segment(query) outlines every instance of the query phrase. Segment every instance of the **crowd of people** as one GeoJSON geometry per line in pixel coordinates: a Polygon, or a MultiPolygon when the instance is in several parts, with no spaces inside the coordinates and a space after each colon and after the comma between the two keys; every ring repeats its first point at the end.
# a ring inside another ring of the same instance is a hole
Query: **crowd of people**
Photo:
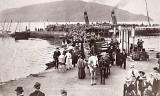
{"type": "Polygon", "coordinates": [[[133,60],[137,60],[140,61],[138,60],[147,61],[149,60],[149,56],[147,52],[146,52],[144,47],[143,49],[143,45],[144,41],[142,39],[138,39],[137,44],[133,45],[134,44],[131,44],[130,51],[131,54],[132,52],[132,58],[133,60]]]}
{"type": "Polygon", "coordinates": [[[154,69],[155,72],[154,73],[146,74],[146,72],[142,71],[140,71],[136,69],[134,64],[133,63],[130,67],[128,74],[126,77],[126,83],[124,85],[124,91],[123,96],[159,96],[160,94],[160,75],[157,70],[154,69]]]}
{"type": "MultiPolygon", "coordinates": [[[[41,84],[38,82],[36,82],[34,86],[33,86],[35,90],[35,91],[30,94],[29,96],[45,96],[45,92],[44,94],[41,90],[40,92],[41,84]]],[[[24,92],[23,87],[19,86],[14,90],[16,91],[16,95],[19,96],[24,96],[23,93],[24,92]]]]}
{"type": "Polygon", "coordinates": [[[101,46],[97,46],[96,42],[106,42],[103,37],[102,39],[100,36],[93,33],[87,32],[89,33],[86,32],[82,29],[74,29],[76,30],[72,30],[67,34],[66,38],[63,39],[62,44],[67,45],[61,49],[64,50],[60,52],[59,48],[57,48],[53,55],[55,65],[55,69],[57,69],[63,72],[65,72],[75,67],[79,68],[78,69],[78,78],[80,79],[84,79],[86,76],[85,69],[86,67],[89,71],[91,76],[91,85],[96,85],[96,77],[97,73],[100,73],[101,80],[100,84],[105,84],[105,78],[109,78],[108,77],[110,74],[110,67],[114,65],[116,65],[122,67],[122,65],[125,70],[126,68],[126,62],[127,54],[125,49],[121,50],[119,48],[119,44],[117,40],[111,39],[111,42],[107,43],[107,51],[106,49],[103,53],[102,50],[99,50],[101,46]]]}
{"type": "MultiPolygon", "coordinates": [[[[96,80],[97,76],[97,73],[100,73],[100,84],[105,84],[105,79],[108,78],[111,73],[111,66],[117,65],[121,68],[127,69],[126,68],[126,64],[127,54],[125,49],[120,50],[119,48],[119,44],[117,40],[111,39],[111,42],[108,43],[107,49],[103,53],[98,47],[96,44],[97,41],[102,41],[106,42],[104,39],[99,36],[92,33],[88,33],[84,30],[80,28],[81,29],[70,30],[67,35],[63,40],[64,47],[60,48],[58,46],[54,52],[53,57],[55,67],[59,72],[63,72],[63,73],[72,69],[73,68],[77,68],[78,72],[78,78],[80,79],[84,79],[86,78],[86,74],[85,70],[86,68],[89,70],[91,82],[90,80],[91,87],[92,86],[97,84],[96,80]]],[[[157,96],[159,86],[157,86],[157,82],[160,82],[157,74],[151,74],[147,77],[145,76],[145,72],[136,70],[135,65],[131,65],[130,69],[129,70],[128,75],[126,79],[126,83],[124,85],[124,96],[138,96],[136,95],[145,96],[157,96]]],[[[34,87],[37,90],[29,95],[31,96],[45,96],[45,94],[40,91],[40,83],[36,83],[34,87]],[[37,94],[39,95],[34,95],[37,94]]],[[[142,40],[138,40],[137,45],[138,50],[143,52],[141,53],[145,53],[145,50],[143,48],[143,42],[142,40]]],[[[17,92],[17,96],[23,96],[23,88],[21,87],[17,87],[16,92],[17,92]]],[[[63,96],[67,96],[67,91],[63,90],[63,96]]]]}

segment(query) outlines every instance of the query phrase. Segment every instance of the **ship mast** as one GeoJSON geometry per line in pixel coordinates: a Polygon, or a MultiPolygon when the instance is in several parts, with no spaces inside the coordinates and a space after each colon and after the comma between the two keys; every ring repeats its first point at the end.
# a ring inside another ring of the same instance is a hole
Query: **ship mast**
{"type": "Polygon", "coordinates": [[[148,19],[149,27],[151,25],[150,22],[150,20],[148,10],[147,0],[145,0],[146,6],[147,15],[148,19]]]}

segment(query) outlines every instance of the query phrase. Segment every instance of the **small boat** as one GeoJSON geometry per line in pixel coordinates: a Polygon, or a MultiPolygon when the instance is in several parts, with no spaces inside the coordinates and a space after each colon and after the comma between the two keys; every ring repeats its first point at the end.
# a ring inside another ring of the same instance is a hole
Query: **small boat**
{"type": "Polygon", "coordinates": [[[15,40],[28,40],[28,39],[30,36],[30,32],[24,31],[22,32],[15,32],[14,36],[15,38],[15,40]]]}
{"type": "Polygon", "coordinates": [[[52,69],[51,68],[55,67],[55,65],[54,61],[46,64],[44,64],[48,67],[44,70],[52,69]]]}

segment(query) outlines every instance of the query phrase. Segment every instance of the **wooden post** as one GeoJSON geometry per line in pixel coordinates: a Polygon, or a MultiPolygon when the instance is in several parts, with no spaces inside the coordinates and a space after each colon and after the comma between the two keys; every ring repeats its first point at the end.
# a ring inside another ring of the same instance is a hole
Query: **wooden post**
{"type": "Polygon", "coordinates": [[[135,28],[132,28],[132,30],[131,35],[133,40],[133,44],[135,44],[135,28]]]}
{"type": "Polygon", "coordinates": [[[124,48],[124,29],[122,32],[122,51],[124,48]]]}
{"type": "Polygon", "coordinates": [[[128,49],[128,29],[126,29],[125,34],[125,43],[126,53],[128,49]]]}
{"type": "Polygon", "coordinates": [[[130,53],[130,41],[129,34],[129,30],[128,32],[128,56],[130,53]]]}

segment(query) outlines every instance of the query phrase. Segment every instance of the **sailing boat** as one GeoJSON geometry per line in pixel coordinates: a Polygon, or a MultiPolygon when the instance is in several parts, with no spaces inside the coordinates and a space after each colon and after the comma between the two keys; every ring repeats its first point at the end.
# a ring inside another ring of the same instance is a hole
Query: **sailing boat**
{"type": "Polygon", "coordinates": [[[20,28],[21,30],[20,25],[22,23],[18,22],[15,30],[15,40],[28,40],[29,36],[30,38],[30,33],[27,28],[27,27],[26,25],[26,30],[25,31],[21,31],[20,28]],[[17,29],[19,25],[19,32],[17,32],[17,29]]]}
{"type": "Polygon", "coordinates": [[[154,25],[151,26],[149,14],[147,0],[145,0],[146,7],[147,17],[148,25],[147,26],[142,24],[141,26],[136,26],[135,31],[135,35],[149,36],[160,36],[160,26],[152,26],[154,25]]]}

